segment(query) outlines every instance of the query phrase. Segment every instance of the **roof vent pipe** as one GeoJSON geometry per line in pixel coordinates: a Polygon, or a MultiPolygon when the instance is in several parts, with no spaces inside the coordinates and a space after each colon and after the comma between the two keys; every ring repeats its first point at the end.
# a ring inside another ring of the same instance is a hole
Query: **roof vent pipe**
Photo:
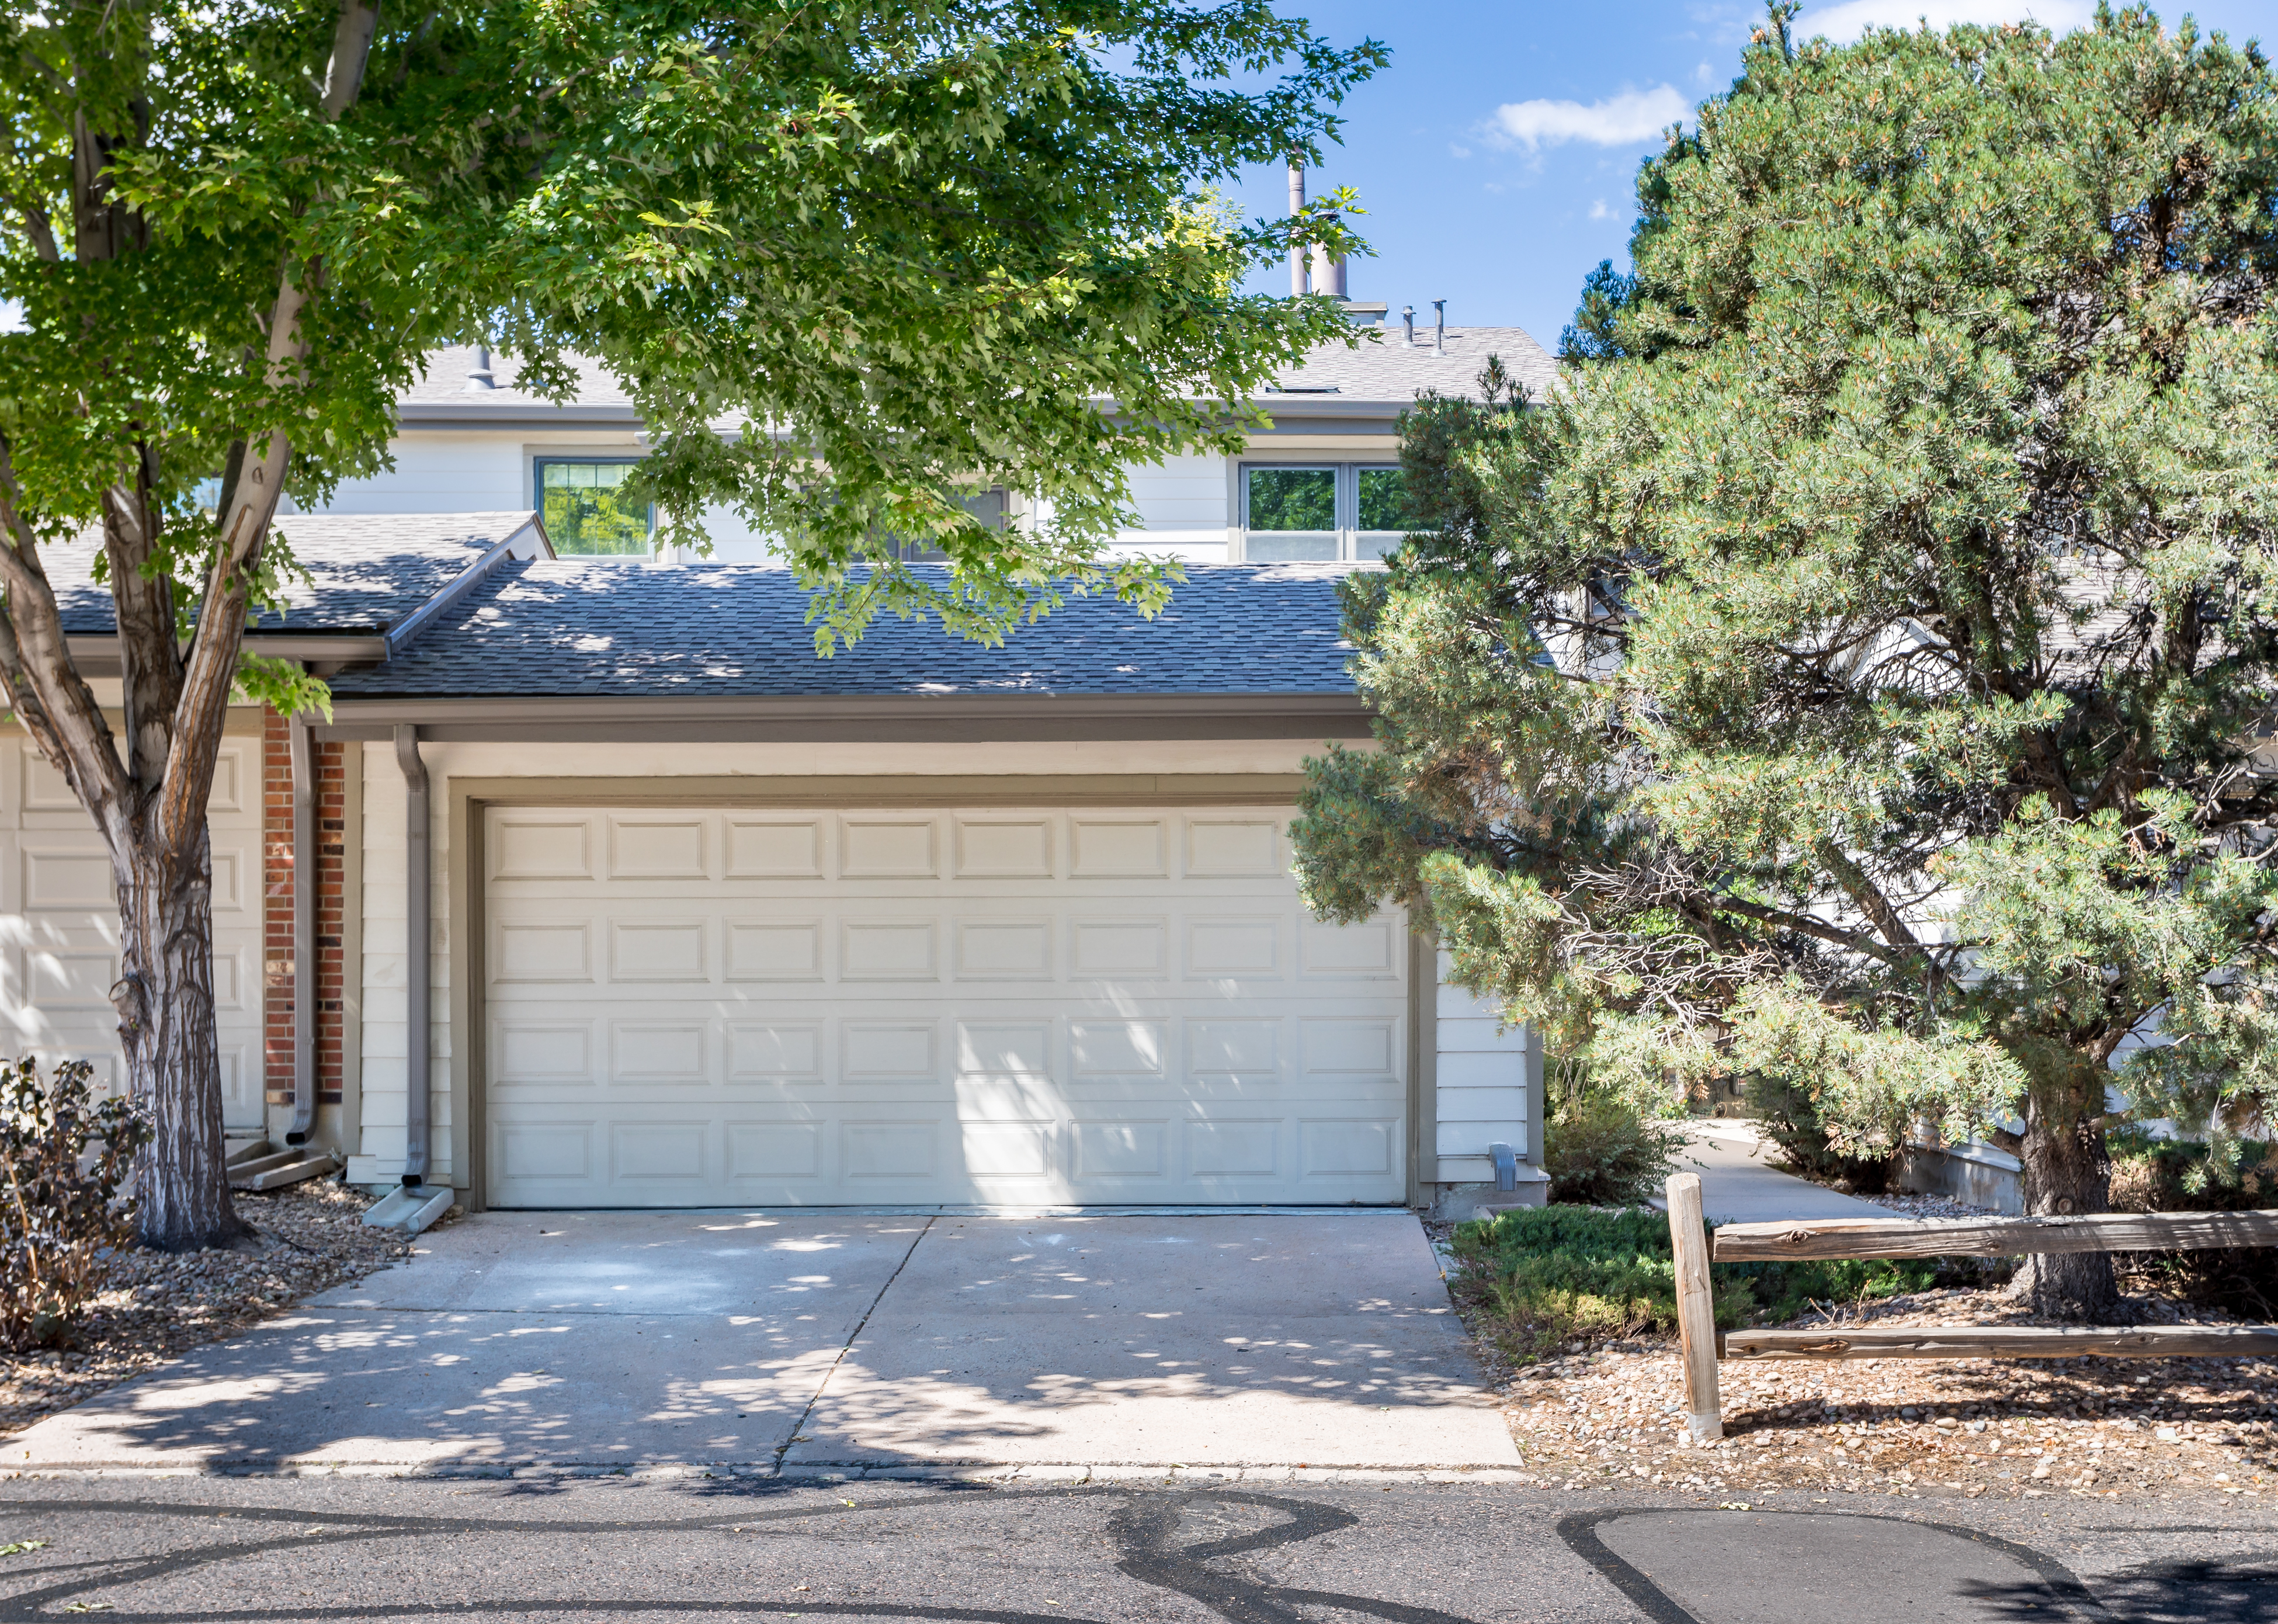
{"type": "Polygon", "coordinates": [[[317,1111],[316,1039],[316,928],[317,889],[316,785],[310,725],[305,716],[294,715],[288,723],[289,757],[292,779],[292,864],[291,914],[293,955],[292,1012],[293,1111],[284,1140],[289,1147],[305,1144],[312,1130],[317,1111]]]}
{"type": "MultiPolygon", "coordinates": [[[[1305,203],[1304,167],[1294,156],[1288,163],[1288,208],[1290,218],[1294,220],[1303,214],[1305,203]]],[[[1310,292],[1305,248],[1301,243],[1293,243],[1289,254],[1292,297],[1302,296],[1310,292]]]]}
{"type": "Polygon", "coordinates": [[[420,755],[417,725],[398,723],[394,734],[396,755],[407,785],[407,1061],[406,1145],[401,1183],[409,1188],[424,1185],[428,1167],[431,1115],[431,935],[430,780],[420,755]]]}
{"type": "Polygon", "coordinates": [[[1444,343],[1446,327],[1445,319],[1445,298],[1433,301],[1436,318],[1434,341],[1434,354],[1442,357],[1446,354],[1444,343]]]}
{"type": "Polygon", "coordinates": [[[494,390],[496,387],[490,352],[485,345],[475,348],[473,363],[469,368],[464,387],[466,392],[483,392],[494,390]]]}
{"type": "Polygon", "coordinates": [[[1413,305],[1403,305],[1403,315],[1405,342],[1411,349],[1415,342],[1415,313],[1413,305]]]}

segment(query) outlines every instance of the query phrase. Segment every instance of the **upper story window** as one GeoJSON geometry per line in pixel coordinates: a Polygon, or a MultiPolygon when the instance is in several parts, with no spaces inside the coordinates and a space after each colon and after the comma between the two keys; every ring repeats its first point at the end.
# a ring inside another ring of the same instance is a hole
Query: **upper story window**
{"type": "MultiPolygon", "coordinates": [[[[1004,487],[990,487],[959,499],[959,504],[975,517],[986,529],[1001,532],[1008,526],[1009,494],[1004,487]]],[[[908,562],[944,562],[947,557],[945,551],[926,540],[896,538],[894,545],[897,555],[908,562]]]]}
{"type": "Polygon", "coordinates": [[[544,457],[537,460],[535,472],[538,502],[548,538],[559,556],[647,557],[652,555],[653,510],[648,504],[626,501],[622,491],[638,464],[632,461],[544,457]]]}
{"type": "Polygon", "coordinates": [[[1302,464],[1243,464],[1241,490],[1245,559],[1251,562],[1349,561],[1380,558],[1396,549],[1410,529],[1403,475],[1396,465],[1324,463],[1302,464]]]}

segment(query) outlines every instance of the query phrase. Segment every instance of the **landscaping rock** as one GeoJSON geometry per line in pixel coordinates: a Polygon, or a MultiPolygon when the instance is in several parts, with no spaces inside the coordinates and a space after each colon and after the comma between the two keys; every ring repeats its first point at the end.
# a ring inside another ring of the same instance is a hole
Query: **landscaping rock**
{"type": "Polygon", "coordinates": [[[233,1196],[237,1212],[256,1232],[245,1249],[173,1255],[134,1250],[111,1260],[105,1288],[62,1348],[0,1353],[0,1436],[11,1432],[141,1373],[192,1347],[234,1335],[318,1292],[360,1279],[410,1254],[413,1242],[392,1231],[365,1227],[359,1222],[371,1198],[326,1178],[264,1194],[240,1191],[233,1196]]]}

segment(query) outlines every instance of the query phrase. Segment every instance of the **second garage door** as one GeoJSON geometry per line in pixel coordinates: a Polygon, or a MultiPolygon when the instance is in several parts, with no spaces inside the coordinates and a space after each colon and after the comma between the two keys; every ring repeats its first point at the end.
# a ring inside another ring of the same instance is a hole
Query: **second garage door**
{"type": "Polygon", "coordinates": [[[486,1199],[495,1207],[992,1203],[1391,1203],[1404,1199],[1409,1007],[1405,931],[1393,915],[1341,929],[1312,921],[1290,879],[1285,808],[810,812],[493,808],[484,827],[486,1199]]]}

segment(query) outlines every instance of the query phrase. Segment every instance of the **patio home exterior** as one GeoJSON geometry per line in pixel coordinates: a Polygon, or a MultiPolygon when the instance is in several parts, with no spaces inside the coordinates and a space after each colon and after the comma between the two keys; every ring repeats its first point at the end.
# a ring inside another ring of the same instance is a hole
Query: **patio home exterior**
{"type": "MultiPolygon", "coordinates": [[[[1395,417],[1422,387],[1464,392],[1490,350],[1539,388],[1550,364],[1517,330],[1450,329],[1442,353],[1394,335],[1291,374],[1245,454],[1136,471],[1140,527],[1120,545],[1179,555],[1191,577],[1155,622],[1100,600],[1076,601],[993,651],[896,623],[828,663],[812,657],[799,593],[756,538],[722,525],[714,562],[645,562],[646,519],[613,497],[639,427],[605,379],[564,407],[519,397],[476,351],[443,355],[405,402],[394,472],[342,490],[328,512],[280,520],[318,577],[304,607],[262,635],[331,677],[334,717],[306,730],[249,713],[236,723],[217,796],[218,983],[226,984],[233,1125],[279,1129],[301,1091],[356,1183],[448,1182],[477,1207],[1474,1203],[1494,1144],[1539,1160],[1540,1054],[1438,975],[1433,954],[1395,913],[1345,928],[1314,922],[1296,898],[1287,828],[1307,754],[1369,736],[1339,638],[1335,580],[1397,538],[1382,476],[1396,465],[1395,417]],[[293,839],[295,791],[315,811],[293,839]]],[[[4,1013],[41,1053],[102,1052],[103,899],[52,879],[57,846],[94,839],[19,737],[6,763],[16,966],[4,1013]]]]}

